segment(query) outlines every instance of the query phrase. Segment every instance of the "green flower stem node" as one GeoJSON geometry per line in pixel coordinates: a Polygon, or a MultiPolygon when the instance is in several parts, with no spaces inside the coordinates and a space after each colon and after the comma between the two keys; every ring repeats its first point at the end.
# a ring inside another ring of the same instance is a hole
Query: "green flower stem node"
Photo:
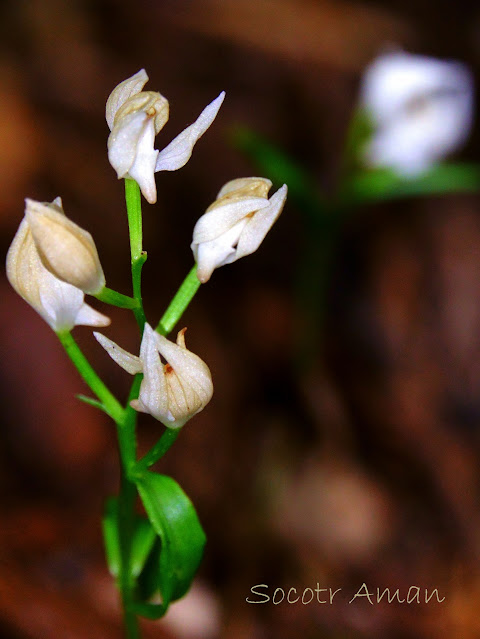
{"type": "Polygon", "coordinates": [[[171,332],[192,300],[201,285],[196,273],[197,269],[196,263],[188,274],[170,303],[167,309],[163,315],[156,329],[156,331],[165,336],[171,332]]]}
{"type": "Polygon", "coordinates": [[[101,292],[95,295],[96,299],[104,303],[115,306],[121,308],[134,310],[135,309],[139,309],[141,305],[138,299],[124,295],[113,290],[107,287],[104,287],[101,292]]]}

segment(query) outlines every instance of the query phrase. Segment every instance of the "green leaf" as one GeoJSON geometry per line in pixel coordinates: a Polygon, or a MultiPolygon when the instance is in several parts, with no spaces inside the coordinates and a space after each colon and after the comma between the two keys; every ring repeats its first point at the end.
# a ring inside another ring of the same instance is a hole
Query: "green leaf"
{"type": "Polygon", "coordinates": [[[103,403],[93,398],[91,398],[82,394],[78,394],[77,393],[76,398],[83,402],[87,404],[95,407],[109,415],[109,413],[103,403]]]}
{"type": "Polygon", "coordinates": [[[206,538],[192,503],[178,484],[170,477],[147,471],[137,482],[139,493],[150,521],[161,541],[161,550],[158,565],[158,585],[162,599],[162,606],[165,611],[170,603],[182,597],[188,590],[202,558],[206,538]]]}
{"type": "Polygon", "coordinates": [[[480,166],[475,164],[451,163],[444,163],[436,166],[426,173],[418,177],[412,178],[406,178],[389,169],[374,169],[358,173],[345,183],[342,191],[343,199],[350,203],[360,203],[387,200],[408,197],[437,195],[450,193],[475,192],[480,190],[480,166]]]}
{"type": "Polygon", "coordinates": [[[166,611],[166,607],[162,604],[157,604],[138,602],[133,602],[132,608],[137,615],[142,616],[151,620],[156,620],[160,618],[164,615],[166,611]]]}
{"type": "Polygon", "coordinates": [[[139,576],[137,582],[138,596],[141,601],[146,602],[150,600],[159,590],[159,581],[158,577],[161,546],[160,538],[156,536],[154,544],[149,554],[142,571],[139,576]]]}
{"type": "MultiPolygon", "coordinates": [[[[105,513],[102,524],[107,562],[110,573],[115,577],[119,576],[121,564],[121,555],[118,525],[118,498],[110,498],[106,504],[105,513]]],[[[131,555],[130,568],[132,576],[138,577],[143,569],[157,538],[156,533],[148,520],[139,516],[135,516],[134,527],[131,544],[131,555]]]]}
{"type": "Polygon", "coordinates": [[[115,498],[109,498],[106,503],[104,516],[102,522],[102,526],[104,542],[107,564],[111,575],[116,578],[120,574],[121,561],[121,557],[118,530],[118,500],[115,498]]]}
{"type": "Polygon", "coordinates": [[[157,538],[156,533],[151,524],[148,520],[142,517],[136,517],[134,534],[132,542],[131,569],[132,575],[137,578],[141,573],[157,538]]]}

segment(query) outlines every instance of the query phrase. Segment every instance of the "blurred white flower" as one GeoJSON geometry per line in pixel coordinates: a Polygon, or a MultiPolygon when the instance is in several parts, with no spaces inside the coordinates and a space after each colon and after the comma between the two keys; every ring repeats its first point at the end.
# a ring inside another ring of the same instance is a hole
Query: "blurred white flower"
{"type": "Polygon", "coordinates": [[[216,268],[233,262],[256,251],[281,212],[285,203],[287,194],[287,186],[283,185],[277,192],[268,199],[268,193],[272,185],[269,179],[255,177],[232,180],[225,184],[219,192],[215,201],[199,219],[194,228],[191,247],[197,264],[197,276],[201,283],[207,282],[216,268]]]}
{"type": "Polygon", "coordinates": [[[154,173],[161,171],[174,171],[184,166],[190,158],[195,144],[213,122],[225,97],[224,91],[205,108],[195,122],[182,132],[166,147],[160,152],[154,148],[155,137],[168,121],[169,115],[168,100],[159,93],[142,90],[149,78],[143,68],[130,78],[119,84],[109,96],[106,106],[106,120],[111,131],[108,141],[108,155],[110,163],[117,173],[118,178],[131,178],[137,181],[144,196],[149,203],[155,203],[157,198],[154,173]]]}
{"type": "Polygon", "coordinates": [[[473,113],[473,78],[466,66],[458,62],[446,61],[400,52],[392,52],[378,57],[367,69],[364,75],[361,90],[361,106],[368,112],[374,127],[374,132],[364,151],[364,160],[371,166],[391,168],[403,176],[415,176],[428,170],[431,166],[464,143],[471,129],[473,113]]]}
{"type": "Polygon", "coordinates": [[[94,333],[96,338],[109,354],[115,362],[131,374],[143,372],[144,376],[140,387],[139,398],[131,402],[132,407],[139,412],[149,413],[168,428],[180,428],[192,417],[203,409],[210,400],[213,393],[213,385],[209,368],[198,356],[186,349],[184,337],[185,329],[178,333],[176,344],[154,331],[150,325],[146,323],[141,345],[139,357],[132,355],[100,333],[94,333]],[[160,355],[165,359],[166,365],[161,362],[160,355]]]}
{"type": "Polygon", "coordinates": [[[25,215],[39,255],[46,268],[58,278],[80,289],[84,292],[93,295],[98,293],[105,287],[105,279],[96,248],[92,235],[67,218],[63,210],[61,199],[57,198],[53,203],[43,203],[26,198],[25,215]]]}
{"type": "MultiPolygon", "coordinates": [[[[6,266],[7,276],[10,283],[17,293],[38,312],[54,331],[58,332],[70,330],[76,325],[84,325],[100,327],[109,325],[111,320],[84,303],[84,294],[82,290],[57,278],[42,262],[27,216],[22,221],[7,254],[6,266]]],[[[58,197],[50,206],[61,212],[61,201],[58,197]]]]}

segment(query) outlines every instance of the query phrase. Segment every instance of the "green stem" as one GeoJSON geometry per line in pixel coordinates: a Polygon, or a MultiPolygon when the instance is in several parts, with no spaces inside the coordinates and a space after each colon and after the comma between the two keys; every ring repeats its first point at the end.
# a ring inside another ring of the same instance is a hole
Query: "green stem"
{"type": "Polygon", "coordinates": [[[140,304],[139,300],[122,294],[107,287],[104,287],[101,292],[95,295],[96,299],[104,303],[109,304],[121,308],[130,309],[132,310],[140,308],[140,304]]]}
{"type": "MultiPolygon", "coordinates": [[[[122,596],[126,633],[127,639],[139,639],[140,635],[136,615],[133,608],[134,602],[133,598],[135,583],[131,573],[131,547],[133,534],[136,494],[136,486],[128,477],[130,469],[136,460],[135,426],[136,422],[136,413],[129,405],[124,409],[98,376],[80,349],[69,331],[56,333],[71,360],[86,383],[99,399],[105,410],[116,423],[120,450],[121,464],[121,486],[119,498],[119,530],[121,561],[121,567],[118,581],[122,596]]],[[[129,399],[137,396],[142,375],[137,375],[134,381],[129,399]]]]}
{"type": "Polygon", "coordinates": [[[136,375],[132,385],[125,410],[123,423],[117,425],[117,430],[120,454],[121,468],[121,477],[119,499],[118,521],[121,563],[118,584],[121,592],[126,633],[127,639],[140,639],[139,628],[134,606],[135,579],[132,574],[131,567],[131,553],[134,530],[135,506],[137,491],[135,483],[130,479],[130,470],[135,463],[136,455],[136,425],[137,413],[130,405],[130,401],[138,396],[142,375],[136,375]]]}
{"type": "Polygon", "coordinates": [[[133,469],[133,472],[136,477],[141,476],[147,469],[158,461],[166,453],[176,440],[181,431],[181,428],[175,429],[167,428],[162,436],[149,452],[136,463],[133,469]]]}
{"type": "Polygon", "coordinates": [[[70,331],[57,332],[57,335],[67,354],[85,382],[102,403],[105,410],[112,419],[117,423],[122,423],[124,418],[124,411],[121,405],[99,377],[77,344],[70,331]]]}
{"type": "Polygon", "coordinates": [[[156,329],[156,331],[165,336],[169,334],[179,320],[183,313],[186,309],[195,295],[200,286],[200,282],[196,274],[197,268],[196,263],[192,268],[176,293],[162,317],[156,329]]]}
{"type": "Polygon", "coordinates": [[[133,293],[133,298],[138,301],[139,307],[133,310],[136,320],[142,332],[146,321],[145,314],[143,308],[141,289],[141,274],[143,265],[147,258],[147,254],[143,251],[142,244],[142,225],[141,196],[139,187],[136,181],[129,179],[125,179],[125,195],[129,228],[131,256],[131,262],[133,293]]]}
{"type": "Polygon", "coordinates": [[[133,608],[134,604],[134,596],[135,580],[131,573],[131,547],[134,529],[134,521],[133,517],[137,492],[135,484],[128,479],[125,468],[122,463],[118,516],[121,563],[120,572],[118,581],[122,598],[124,620],[126,635],[127,639],[139,639],[140,635],[136,614],[133,608]]]}

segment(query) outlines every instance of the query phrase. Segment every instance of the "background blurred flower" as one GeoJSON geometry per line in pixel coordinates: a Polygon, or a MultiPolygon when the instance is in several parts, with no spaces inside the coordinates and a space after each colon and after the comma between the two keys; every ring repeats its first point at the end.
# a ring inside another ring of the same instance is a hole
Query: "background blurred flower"
{"type": "Polygon", "coordinates": [[[472,127],[473,103],[473,79],[467,67],[461,63],[441,60],[400,52],[392,52],[379,57],[366,69],[361,89],[361,104],[367,111],[372,120],[374,132],[364,151],[364,159],[370,166],[389,167],[405,176],[413,176],[426,171],[435,163],[464,143],[472,127]]]}

